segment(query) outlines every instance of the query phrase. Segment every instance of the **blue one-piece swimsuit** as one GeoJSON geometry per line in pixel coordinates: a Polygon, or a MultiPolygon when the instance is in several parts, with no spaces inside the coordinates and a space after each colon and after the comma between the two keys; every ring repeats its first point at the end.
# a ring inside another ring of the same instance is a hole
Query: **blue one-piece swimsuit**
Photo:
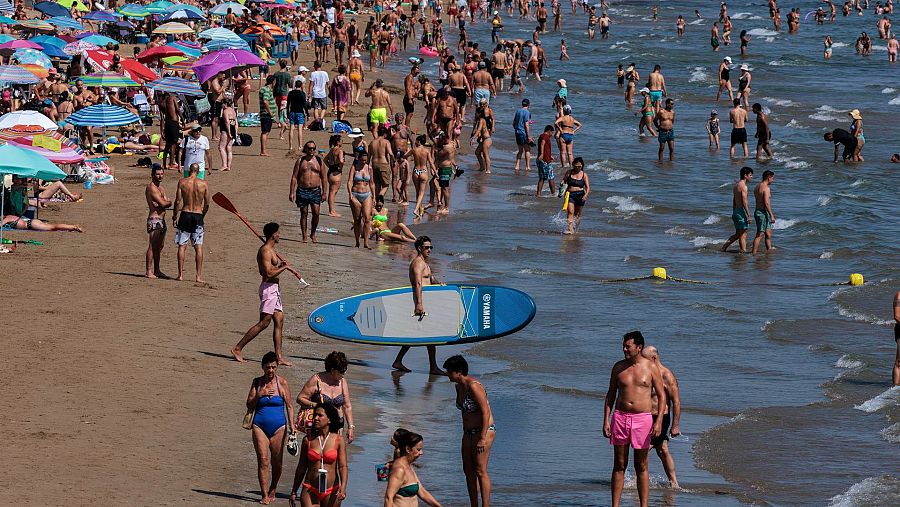
{"type": "MultiPolygon", "coordinates": [[[[271,439],[279,429],[286,426],[285,405],[285,400],[280,394],[280,385],[277,389],[279,394],[272,396],[264,396],[257,402],[256,409],[253,421],[253,425],[259,428],[271,439]]],[[[278,381],[275,385],[278,386],[278,381]]]]}

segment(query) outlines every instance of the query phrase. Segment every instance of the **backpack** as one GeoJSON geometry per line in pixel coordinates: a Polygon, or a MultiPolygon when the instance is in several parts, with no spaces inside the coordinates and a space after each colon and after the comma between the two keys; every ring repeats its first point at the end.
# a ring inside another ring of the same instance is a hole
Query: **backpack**
{"type": "Polygon", "coordinates": [[[233,144],[235,146],[251,146],[253,141],[252,137],[248,134],[244,133],[238,133],[236,138],[234,139],[233,144]]]}

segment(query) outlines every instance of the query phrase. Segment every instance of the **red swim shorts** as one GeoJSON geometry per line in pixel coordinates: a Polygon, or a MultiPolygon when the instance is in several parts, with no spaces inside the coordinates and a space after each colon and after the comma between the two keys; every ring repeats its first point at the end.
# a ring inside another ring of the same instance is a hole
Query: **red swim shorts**
{"type": "Polygon", "coordinates": [[[651,446],[651,432],[653,424],[652,414],[650,412],[644,413],[634,413],[622,412],[615,410],[612,415],[610,444],[615,445],[630,445],[635,449],[649,449],[651,446]]]}

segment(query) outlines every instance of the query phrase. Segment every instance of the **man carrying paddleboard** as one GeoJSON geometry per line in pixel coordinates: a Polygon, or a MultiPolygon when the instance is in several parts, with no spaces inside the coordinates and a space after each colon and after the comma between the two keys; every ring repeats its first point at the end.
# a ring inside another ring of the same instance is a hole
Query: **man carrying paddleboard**
{"type": "Polygon", "coordinates": [[[265,243],[259,248],[257,256],[258,269],[262,279],[259,290],[260,304],[260,317],[258,322],[248,330],[239,342],[230,352],[237,362],[244,362],[241,352],[244,347],[266,328],[274,319],[273,341],[279,365],[292,366],[285,358],[282,352],[282,329],[284,316],[280,293],[279,276],[283,271],[288,271],[299,277],[298,272],[288,264],[280,260],[275,250],[275,246],[280,239],[279,224],[273,222],[265,224],[263,231],[265,238],[265,243]]]}
{"type": "MultiPolygon", "coordinates": [[[[413,290],[414,315],[424,319],[427,315],[423,301],[423,285],[428,284],[439,284],[440,282],[435,278],[427,261],[433,250],[432,242],[428,236],[422,235],[414,243],[417,254],[410,264],[409,269],[410,284],[413,290]]],[[[428,344],[427,349],[429,359],[431,375],[445,375],[444,371],[439,368],[436,361],[436,347],[428,344]]],[[[402,360],[411,347],[403,345],[392,365],[394,369],[404,372],[412,371],[403,365],[402,360]]]]}

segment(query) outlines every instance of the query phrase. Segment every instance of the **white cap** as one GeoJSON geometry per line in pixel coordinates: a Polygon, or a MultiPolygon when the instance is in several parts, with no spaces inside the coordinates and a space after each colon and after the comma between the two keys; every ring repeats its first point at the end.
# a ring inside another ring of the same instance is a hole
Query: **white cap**
{"type": "Polygon", "coordinates": [[[729,64],[732,63],[732,60],[730,56],[726,56],[722,59],[725,61],[729,63],[729,64]]]}
{"type": "Polygon", "coordinates": [[[298,73],[304,72],[308,72],[310,70],[306,67],[301,65],[298,69],[297,68],[298,73]]]}

